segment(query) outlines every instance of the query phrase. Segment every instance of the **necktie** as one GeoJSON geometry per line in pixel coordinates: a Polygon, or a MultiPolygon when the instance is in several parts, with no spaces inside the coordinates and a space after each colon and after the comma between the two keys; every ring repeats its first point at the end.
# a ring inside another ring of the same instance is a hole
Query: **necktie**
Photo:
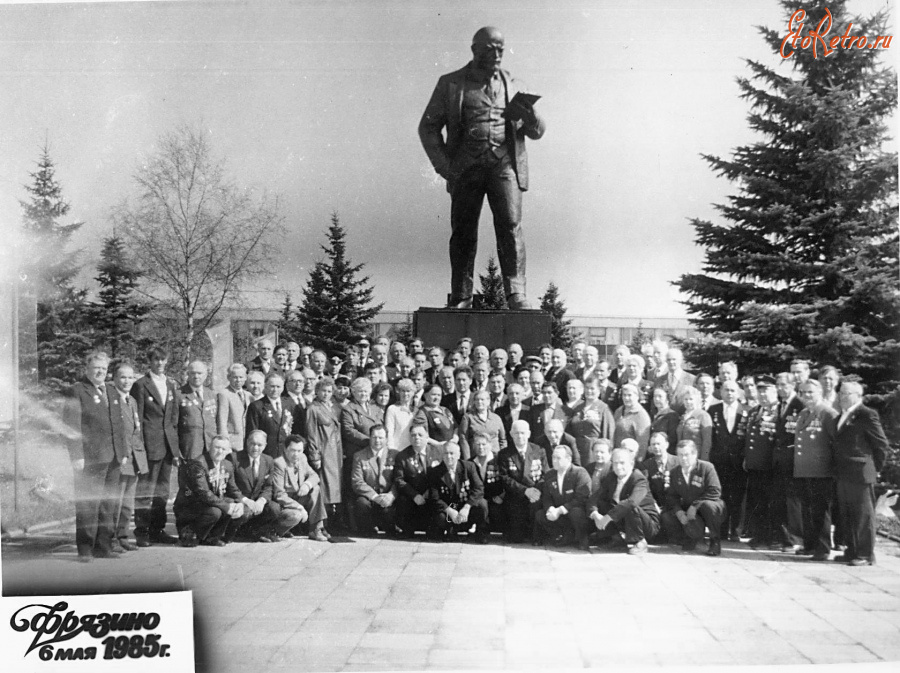
{"type": "Polygon", "coordinates": [[[281,410],[280,401],[276,400],[273,404],[275,412],[276,415],[280,414],[281,410]]]}
{"type": "Polygon", "coordinates": [[[378,482],[379,488],[384,489],[387,485],[383,472],[384,468],[383,463],[383,455],[379,454],[377,458],[378,482]]]}
{"type": "Polygon", "coordinates": [[[252,462],[252,473],[254,481],[256,481],[258,477],[258,458],[254,458],[252,462]]]}
{"type": "Polygon", "coordinates": [[[426,468],[424,455],[420,453],[417,453],[417,459],[420,469],[424,471],[426,468]]]}

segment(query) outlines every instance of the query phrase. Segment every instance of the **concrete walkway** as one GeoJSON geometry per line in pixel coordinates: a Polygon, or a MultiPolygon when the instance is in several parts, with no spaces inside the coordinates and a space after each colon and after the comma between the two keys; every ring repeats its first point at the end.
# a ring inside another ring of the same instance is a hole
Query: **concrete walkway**
{"type": "Polygon", "coordinates": [[[815,563],[775,552],[756,552],[742,544],[726,543],[721,559],[656,547],[642,557],[595,550],[590,553],[493,544],[487,546],[361,539],[338,545],[295,539],[274,544],[235,543],[224,548],[153,547],[126,554],[125,559],[77,564],[73,547],[57,547],[61,539],[48,535],[3,545],[3,581],[5,595],[117,592],[191,589],[194,593],[198,671],[231,672],[502,668],[576,668],[617,665],[687,665],[849,663],[900,660],[900,563],[894,543],[880,543],[878,566],[854,568],[832,562],[815,563]]]}

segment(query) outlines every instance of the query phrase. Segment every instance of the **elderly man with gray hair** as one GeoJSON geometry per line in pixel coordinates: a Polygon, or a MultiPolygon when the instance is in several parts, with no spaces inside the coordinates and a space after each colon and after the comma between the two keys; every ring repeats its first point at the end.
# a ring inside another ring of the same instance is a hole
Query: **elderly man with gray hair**
{"type": "Polygon", "coordinates": [[[497,458],[497,466],[505,495],[503,505],[505,511],[504,518],[507,526],[503,533],[506,542],[519,543],[531,539],[534,517],[540,505],[541,492],[543,485],[543,476],[549,469],[545,451],[539,446],[529,441],[531,435],[528,422],[520,419],[511,423],[509,435],[511,442],[505,449],[501,450],[497,458]]]}

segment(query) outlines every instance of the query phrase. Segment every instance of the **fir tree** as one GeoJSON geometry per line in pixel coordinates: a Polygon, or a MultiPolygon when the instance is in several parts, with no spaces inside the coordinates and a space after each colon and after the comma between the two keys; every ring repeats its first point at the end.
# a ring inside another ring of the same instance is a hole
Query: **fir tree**
{"type": "Polygon", "coordinates": [[[276,327],[282,341],[296,341],[298,337],[297,335],[299,328],[296,317],[295,311],[290,294],[286,292],[278,321],[276,321],[276,327]]]}
{"type": "Polygon", "coordinates": [[[35,370],[40,381],[51,389],[59,391],[81,375],[82,359],[91,346],[90,340],[83,334],[85,292],[74,287],[73,280],[80,268],[80,252],[68,249],[72,235],[82,226],[82,222],[62,223],[71,206],[63,199],[61,186],[55,176],[55,167],[45,143],[37,164],[37,170],[29,174],[33,182],[24,186],[31,199],[19,202],[23,209],[22,233],[26,253],[19,255],[19,274],[22,281],[21,299],[22,315],[36,316],[35,333],[36,353],[25,347],[19,366],[26,375],[35,370]]]}
{"type": "Polygon", "coordinates": [[[369,285],[369,277],[358,277],[365,264],[353,265],[346,255],[346,234],[339,221],[337,213],[333,213],[328,231],[328,244],[321,247],[327,258],[316,263],[302,292],[302,304],[297,308],[298,337],[303,342],[325,350],[344,350],[366,331],[369,324],[382,308],[383,304],[371,306],[373,290],[369,285]]]}
{"type": "MultiPolygon", "coordinates": [[[[761,139],[736,149],[731,159],[703,155],[715,172],[738,185],[728,204],[716,206],[725,222],[692,220],[698,244],[706,249],[703,273],[683,275],[675,284],[690,297],[685,303],[695,325],[707,338],[686,343],[689,359],[705,368],[714,367],[716,358],[736,358],[749,371],[781,369],[792,357],[805,357],[819,363],[833,363],[885,386],[898,378],[900,315],[900,297],[898,293],[897,156],[883,148],[887,139],[886,121],[897,106],[896,74],[880,62],[879,49],[839,48],[826,56],[819,43],[817,58],[812,49],[796,49],[782,66],[789,74],[749,60],[752,77],[737,80],[743,97],[751,102],[748,123],[761,139]]],[[[847,15],[844,1],[812,2],[783,1],[786,18],[805,8],[805,29],[815,29],[829,8],[833,20],[829,38],[841,34],[852,21],[855,35],[885,35],[885,14],[863,19],[847,15]]],[[[783,31],[760,28],[764,40],[778,53],[784,39],[783,31]]]]}
{"type": "Polygon", "coordinates": [[[559,298],[559,288],[551,281],[540,300],[540,308],[551,315],[551,344],[554,348],[558,348],[568,351],[573,341],[571,326],[572,321],[565,319],[566,307],[563,300],[559,298]]]}
{"type": "Polygon", "coordinates": [[[121,238],[114,236],[104,240],[98,270],[99,274],[96,278],[100,285],[99,297],[100,301],[91,305],[88,310],[92,327],[97,334],[96,340],[112,358],[122,358],[135,359],[146,344],[138,337],[138,327],[150,309],[149,305],[138,300],[134,294],[141,274],[126,254],[124,243],[121,238]]]}
{"type": "Polygon", "coordinates": [[[481,303],[480,308],[488,310],[504,310],[508,308],[506,300],[502,277],[500,275],[499,269],[493,256],[489,256],[486,275],[479,274],[481,286],[481,303]]]}
{"type": "Polygon", "coordinates": [[[652,341],[651,337],[643,331],[643,324],[640,320],[638,326],[628,346],[632,354],[641,354],[643,345],[652,341]]]}

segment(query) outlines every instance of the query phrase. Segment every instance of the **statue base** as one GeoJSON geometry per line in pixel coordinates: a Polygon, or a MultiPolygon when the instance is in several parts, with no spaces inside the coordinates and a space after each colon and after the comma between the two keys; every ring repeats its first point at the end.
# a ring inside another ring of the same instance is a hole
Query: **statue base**
{"type": "Polygon", "coordinates": [[[414,334],[428,346],[436,345],[451,351],[462,337],[467,336],[472,339],[474,345],[483,344],[491,348],[506,347],[511,343],[519,343],[526,352],[536,351],[542,343],[550,343],[551,319],[550,314],[538,309],[522,310],[492,310],[433,308],[420,307],[414,314],[414,334]]]}

